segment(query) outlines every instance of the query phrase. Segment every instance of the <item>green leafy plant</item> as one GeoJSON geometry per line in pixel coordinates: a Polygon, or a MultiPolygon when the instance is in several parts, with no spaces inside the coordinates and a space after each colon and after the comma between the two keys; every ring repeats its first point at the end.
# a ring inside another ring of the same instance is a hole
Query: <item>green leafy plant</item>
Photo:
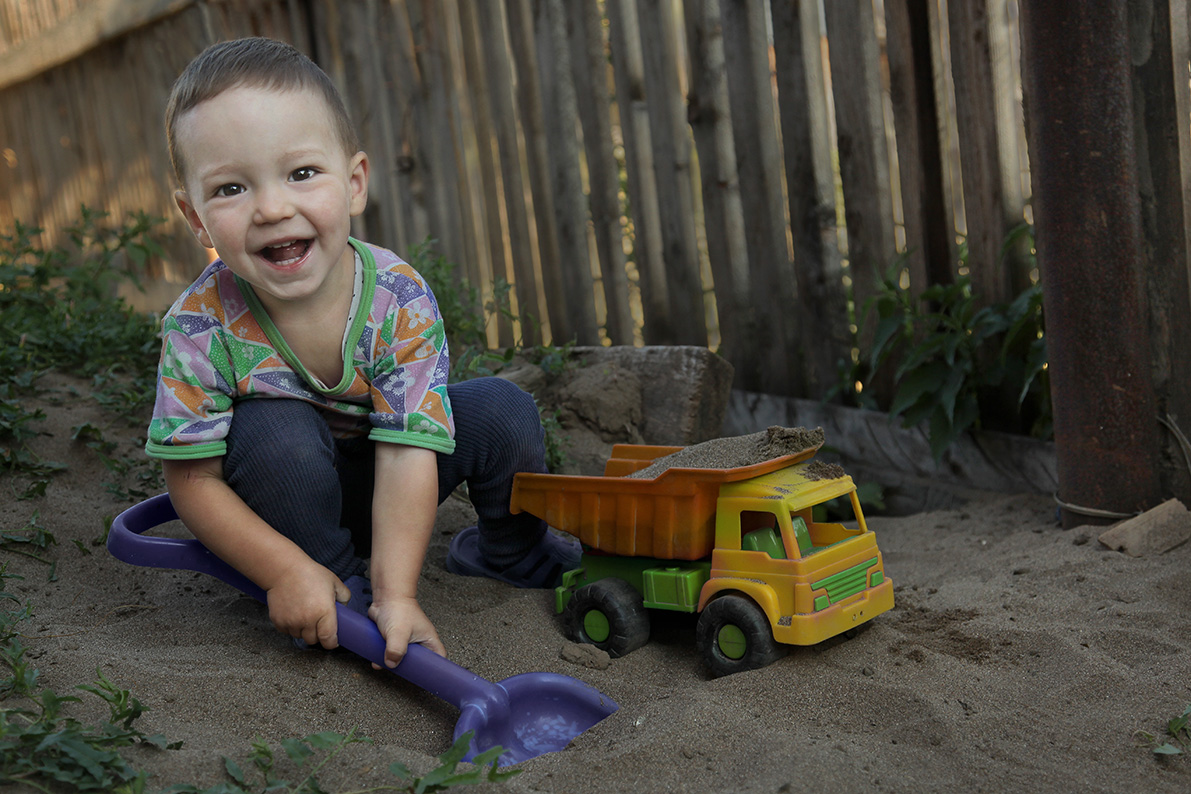
{"type": "MultiPolygon", "coordinates": [[[[358,736],[353,729],[346,735],[330,732],[312,734],[300,739],[285,739],[279,744],[297,776],[292,783],[279,768],[278,762],[284,760],[263,740],[255,740],[246,765],[224,757],[224,768],[230,780],[204,790],[189,784],[176,785],[167,790],[172,794],[262,794],[281,791],[285,794],[328,794],[317,778],[325,767],[349,745],[372,742],[366,737],[358,736]]],[[[458,739],[449,750],[439,757],[440,766],[421,777],[414,776],[407,767],[399,762],[390,763],[389,772],[403,782],[398,784],[373,786],[346,794],[387,791],[429,794],[461,785],[503,781],[517,774],[521,770],[502,770],[496,765],[504,748],[496,747],[475,756],[472,769],[459,771],[458,766],[470,747],[473,732],[467,732],[458,739]]]]}
{"type": "Polygon", "coordinates": [[[1191,751],[1191,705],[1187,705],[1181,714],[1169,720],[1165,727],[1165,736],[1161,738],[1144,731],[1140,731],[1136,734],[1145,746],[1149,746],[1155,755],[1164,756],[1182,756],[1191,751]]]}
{"type": "Polygon", "coordinates": [[[43,555],[50,547],[57,544],[57,538],[39,523],[40,513],[35,512],[29,522],[21,530],[6,532],[0,532],[0,550],[21,554],[32,558],[46,564],[50,564],[54,562],[43,555]]]}
{"type": "Polygon", "coordinates": [[[97,668],[97,681],[74,688],[104,700],[110,709],[107,721],[88,726],[63,713],[68,705],[81,699],[39,686],[39,671],[29,663],[19,628],[33,616],[31,605],[3,589],[7,580],[22,578],[8,572],[6,563],[0,570],[0,661],[5,669],[0,681],[0,733],[0,784],[22,784],[31,789],[46,792],[61,790],[125,793],[144,792],[147,775],[131,767],[119,750],[140,743],[163,749],[176,749],[181,743],[172,743],[160,735],[146,735],[134,726],[137,719],[148,709],[127,690],[120,689],[97,668]],[[6,704],[14,698],[19,700],[15,707],[6,704]]]}
{"type": "MultiPolygon", "coordinates": [[[[1050,432],[1049,390],[1046,384],[1046,349],[1043,328],[1041,287],[1035,283],[1010,303],[982,306],[973,293],[969,277],[961,276],[952,284],[932,285],[916,296],[900,283],[905,258],[897,260],[886,272],[877,291],[864,310],[876,314],[876,331],[866,364],[870,374],[893,365],[896,390],[888,410],[892,419],[900,417],[905,427],[927,424],[932,455],[937,461],[960,434],[975,427],[988,426],[993,417],[1012,416],[1015,422],[997,429],[1014,430],[1025,429],[1045,438],[1050,432]]],[[[1025,226],[1005,244],[1016,242],[1018,235],[1033,233],[1025,226]]]]}
{"type": "Polygon", "coordinates": [[[408,261],[424,278],[434,294],[444,323],[452,358],[452,380],[457,381],[496,373],[508,365],[517,354],[551,374],[563,371],[573,360],[571,353],[573,342],[556,345],[524,345],[519,342],[502,351],[491,350],[488,346],[487,327],[499,318],[536,325],[536,319],[530,315],[519,316],[512,310],[510,297],[511,285],[501,277],[493,281],[491,299],[482,304],[479,290],[460,276],[460,269],[441,255],[432,252],[433,240],[429,239],[411,249],[408,261]]]}
{"type": "Polygon", "coordinates": [[[60,463],[40,459],[26,443],[40,432],[35,426],[45,414],[26,407],[28,395],[36,393],[39,376],[53,368],[93,379],[91,394],[100,404],[116,408],[124,415],[146,410],[153,400],[155,368],[159,345],[156,319],[132,309],[115,292],[117,285],[127,281],[137,285],[149,258],[163,253],[151,234],[161,220],[137,212],[124,224],[108,224],[105,215],[82,207],[79,222],[65,230],[66,244],[46,249],[35,243],[42,230],[16,223],[12,233],[0,235],[0,354],[0,470],[21,474],[33,480],[17,498],[29,498],[44,492],[49,477],[66,468],[60,463]]]}

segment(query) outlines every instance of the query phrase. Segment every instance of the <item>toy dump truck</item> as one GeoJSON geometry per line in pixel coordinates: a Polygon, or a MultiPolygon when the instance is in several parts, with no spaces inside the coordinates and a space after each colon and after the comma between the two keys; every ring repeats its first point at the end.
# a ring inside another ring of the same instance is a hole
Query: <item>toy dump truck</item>
{"type": "Polygon", "coordinates": [[[631,475],[685,448],[621,444],[614,447],[603,476],[517,474],[511,498],[511,511],[529,513],[583,541],[582,566],[565,574],[555,604],[570,639],[598,646],[617,658],[648,642],[651,609],[698,613],[697,646],[715,676],[764,667],[782,656],[789,645],[812,645],[859,626],[893,607],[893,593],[874,534],[867,528],[852,479],[838,466],[812,460],[822,441],[818,445],[791,454],[732,468],[667,468],[650,479],[631,475]],[[834,500],[850,508],[857,526],[816,520],[814,508],[834,500]]]}

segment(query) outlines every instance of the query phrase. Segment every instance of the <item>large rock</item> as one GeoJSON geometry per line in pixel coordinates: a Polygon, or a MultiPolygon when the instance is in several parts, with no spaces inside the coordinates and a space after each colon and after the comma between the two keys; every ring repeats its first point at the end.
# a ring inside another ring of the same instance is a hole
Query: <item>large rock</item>
{"type": "Polygon", "coordinates": [[[632,373],[640,380],[643,414],[640,430],[644,444],[684,446],[717,437],[721,434],[735,370],[729,362],[705,348],[694,346],[660,346],[637,348],[626,346],[610,347],[578,347],[573,349],[585,369],[595,369],[601,366],[614,366],[632,373]]]}
{"type": "Polygon", "coordinates": [[[733,375],[732,365],[702,347],[574,347],[572,360],[561,372],[548,373],[530,362],[518,361],[498,374],[534,395],[546,417],[556,419],[565,438],[563,473],[600,474],[614,443],[686,446],[720,436],[733,375]]]}

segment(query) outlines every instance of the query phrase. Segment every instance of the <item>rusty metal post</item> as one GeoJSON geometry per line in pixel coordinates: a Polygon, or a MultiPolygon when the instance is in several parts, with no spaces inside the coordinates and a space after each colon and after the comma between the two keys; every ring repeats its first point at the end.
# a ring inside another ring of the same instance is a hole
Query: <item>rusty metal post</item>
{"type": "Polygon", "coordinates": [[[1141,253],[1143,237],[1135,163],[1126,0],[1025,0],[1022,4],[1023,69],[1039,268],[1042,276],[1059,484],[1064,526],[1105,522],[1094,511],[1129,513],[1150,508],[1159,501],[1158,432],[1141,253]]]}

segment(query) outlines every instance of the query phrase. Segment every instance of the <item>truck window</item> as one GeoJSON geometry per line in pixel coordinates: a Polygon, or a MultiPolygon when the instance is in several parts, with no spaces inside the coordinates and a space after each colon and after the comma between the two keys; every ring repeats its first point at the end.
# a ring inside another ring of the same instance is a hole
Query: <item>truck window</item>
{"type": "Polygon", "coordinates": [[[842,504],[840,508],[846,511],[846,515],[838,516],[843,522],[826,521],[818,522],[814,521],[812,510],[806,510],[793,514],[792,518],[796,519],[801,518],[806,524],[811,542],[815,548],[826,547],[850,537],[861,534],[863,530],[855,526],[857,522],[849,500],[840,500],[842,504]]]}
{"type": "Polygon", "coordinates": [[[741,545],[742,550],[766,552],[772,559],[786,559],[787,555],[777,528],[778,520],[775,514],[763,511],[741,511],[741,530],[742,534],[741,545]]]}

